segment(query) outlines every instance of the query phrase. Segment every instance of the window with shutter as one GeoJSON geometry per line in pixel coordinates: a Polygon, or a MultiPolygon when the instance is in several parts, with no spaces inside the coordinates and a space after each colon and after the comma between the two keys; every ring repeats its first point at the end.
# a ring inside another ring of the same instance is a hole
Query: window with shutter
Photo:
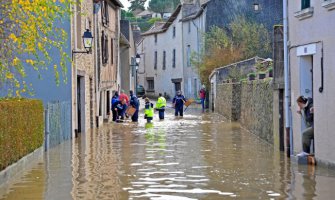
{"type": "Polygon", "coordinates": [[[114,56],[114,45],[113,38],[111,38],[111,64],[113,64],[114,56]]]}
{"type": "Polygon", "coordinates": [[[102,31],[101,41],[101,45],[102,59],[102,64],[107,64],[108,60],[108,38],[107,33],[106,35],[104,31],[102,31]]]}
{"type": "Polygon", "coordinates": [[[105,49],[104,51],[105,47],[105,36],[104,31],[102,31],[101,40],[101,50],[102,60],[102,64],[105,64],[105,49]]]}
{"type": "Polygon", "coordinates": [[[108,48],[109,47],[108,42],[108,37],[106,33],[105,36],[105,46],[104,44],[105,48],[105,62],[107,65],[109,57],[108,48]]]}
{"type": "Polygon", "coordinates": [[[108,26],[109,22],[108,7],[108,2],[105,0],[102,2],[101,14],[102,18],[102,23],[104,26],[108,26]]]}
{"type": "Polygon", "coordinates": [[[172,67],[175,68],[176,66],[176,49],[173,49],[173,52],[172,59],[173,57],[172,62],[172,67]]]}
{"type": "Polygon", "coordinates": [[[157,59],[158,54],[157,56],[157,51],[155,51],[154,56],[154,69],[157,69],[157,61],[158,57],[157,59]]]}
{"type": "Polygon", "coordinates": [[[163,70],[167,69],[166,68],[166,51],[163,51],[163,70]]]}

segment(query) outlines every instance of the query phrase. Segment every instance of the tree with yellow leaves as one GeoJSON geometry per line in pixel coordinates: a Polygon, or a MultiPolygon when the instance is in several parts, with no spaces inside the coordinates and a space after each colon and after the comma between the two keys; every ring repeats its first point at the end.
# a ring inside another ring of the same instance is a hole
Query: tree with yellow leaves
{"type": "Polygon", "coordinates": [[[47,70],[52,60],[52,55],[48,54],[52,48],[58,51],[61,59],[52,68],[54,71],[56,84],[59,84],[61,75],[65,82],[67,72],[66,63],[69,62],[68,55],[64,52],[67,42],[67,33],[56,24],[62,24],[64,20],[68,20],[71,13],[70,6],[73,0],[2,0],[0,3],[0,44],[2,45],[0,49],[0,89],[9,88],[7,96],[19,96],[23,93],[31,93],[32,87],[25,82],[26,72],[27,67],[31,67],[42,77],[42,70],[47,70]]]}

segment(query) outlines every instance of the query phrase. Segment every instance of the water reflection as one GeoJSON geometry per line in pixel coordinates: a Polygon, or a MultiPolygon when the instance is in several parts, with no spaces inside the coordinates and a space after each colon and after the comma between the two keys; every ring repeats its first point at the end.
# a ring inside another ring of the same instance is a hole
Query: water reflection
{"type": "Polygon", "coordinates": [[[117,124],[117,123],[107,125],[102,128],[90,131],[73,141],[67,142],[47,152],[43,161],[35,165],[31,170],[27,170],[21,178],[11,184],[0,187],[0,199],[113,199],[117,200],[130,199],[224,199],[228,198],[251,199],[332,199],[335,192],[335,176],[334,171],[308,166],[299,166],[292,164],[284,155],[274,151],[272,146],[259,140],[254,136],[240,128],[239,124],[225,122],[220,116],[212,114],[198,115],[199,111],[191,108],[182,119],[175,118],[172,112],[167,111],[165,121],[160,121],[156,118],[153,123],[147,124],[142,118],[138,124],[129,122],[117,124]]]}

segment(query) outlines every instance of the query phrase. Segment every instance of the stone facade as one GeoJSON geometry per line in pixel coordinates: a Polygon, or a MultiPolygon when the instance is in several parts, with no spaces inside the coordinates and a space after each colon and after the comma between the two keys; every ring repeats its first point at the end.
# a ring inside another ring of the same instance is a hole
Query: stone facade
{"type": "MultiPolygon", "coordinates": [[[[251,132],[255,134],[262,139],[272,144],[273,144],[273,96],[272,83],[268,80],[263,81],[259,80],[260,81],[254,81],[247,83],[243,83],[241,87],[241,114],[240,121],[241,125],[251,132]]],[[[235,100],[238,101],[238,99],[235,100]]]]}
{"type": "Polygon", "coordinates": [[[273,130],[273,96],[272,83],[268,80],[259,80],[246,83],[234,83],[218,84],[217,87],[215,102],[216,107],[215,110],[219,113],[223,115],[228,119],[234,121],[239,121],[241,125],[252,133],[256,135],[262,139],[272,144],[274,143],[273,130]]]}
{"type": "Polygon", "coordinates": [[[74,13],[71,25],[71,46],[73,50],[78,51],[85,52],[82,36],[87,29],[90,30],[93,36],[93,46],[90,53],[78,54],[73,54],[72,71],[72,115],[73,133],[80,132],[86,132],[91,128],[96,127],[102,124],[103,120],[109,120],[110,102],[112,91],[120,89],[119,51],[120,23],[120,8],[123,5],[117,0],[112,0],[94,1],[84,0],[79,2],[73,7],[74,13]]]}
{"type": "Polygon", "coordinates": [[[212,26],[226,27],[227,28],[230,22],[234,20],[237,16],[242,16],[246,18],[250,18],[258,22],[263,24],[267,27],[269,31],[273,31],[273,24],[282,24],[283,8],[282,0],[260,0],[256,1],[252,0],[210,0],[207,4],[207,12],[208,13],[206,20],[206,28],[207,32],[212,26]],[[260,9],[256,11],[254,9],[254,3],[258,3],[260,9]]]}
{"type": "MultiPolygon", "coordinates": [[[[94,54],[87,54],[83,55],[77,54],[73,54],[72,81],[72,116],[73,132],[84,132],[91,128],[91,126],[94,126],[94,117],[96,110],[91,111],[90,107],[94,107],[96,100],[95,96],[90,92],[90,88],[95,87],[94,60],[94,54]]],[[[82,35],[88,28],[92,33],[93,27],[93,11],[93,1],[82,1],[74,6],[75,13],[72,19],[72,28],[71,32],[72,38],[72,49],[76,51],[84,51],[82,35]],[[86,15],[82,15],[82,13],[87,13],[86,15]]]]}

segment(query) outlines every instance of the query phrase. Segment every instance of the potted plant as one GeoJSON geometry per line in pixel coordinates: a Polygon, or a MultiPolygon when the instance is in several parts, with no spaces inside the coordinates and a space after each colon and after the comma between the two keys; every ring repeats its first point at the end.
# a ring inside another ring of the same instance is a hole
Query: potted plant
{"type": "Polygon", "coordinates": [[[253,73],[249,73],[248,76],[248,77],[250,81],[255,80],[256,74],[252,72],[253,73]]]}
{"type": "Polygon", "coordinates": [[[258,75],[258,79],[264,79],[266,77],[266,73],[262,72],[261,71],[258,75]]]}
{"type": "Polygon", "coordinates": [[[271,66],[268,70],[269,77],[273,77],[273,68],[271,66]]]}

